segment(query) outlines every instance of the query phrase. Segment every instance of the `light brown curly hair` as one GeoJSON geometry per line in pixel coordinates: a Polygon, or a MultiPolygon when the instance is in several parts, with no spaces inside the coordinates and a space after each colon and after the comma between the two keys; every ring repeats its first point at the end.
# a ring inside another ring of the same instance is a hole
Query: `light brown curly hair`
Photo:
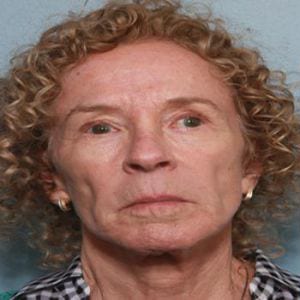
{"type": "Polygon", "coordinates": [[[195,53],[218,68],[224,76],[224,80],[235,92],[234,101],[243,124],[243,133],[247,149],[244,160],[245,169],[250,163],[257,162],[261,165],[262,173],[251,201],[243,202],[233,221],[233,245],[234,255],[241,259],[249,249],[276,245],[276,240],[270,229],[275,222],[289,215],[298,204],[295,197],[288,197],[286,192],[290,189],[296,177],[296,172],[299,168],[299,124],[294,112],[294,100],[285,83],[284,74],[271,72],[265,65],[258,51],[236,45],[237,41],[224,29],[220,23],[207,16],[184,14],[179,2],[169,1],[151,1],[135,0],[128,2],[110,2],[103,7],[84,16],[72,16],[67,20],[43,33],[38,43],[15,58],[10,71],[7,76],[0,81],[1,114],[0,119],[0,139],[1,197],[0,201],[1,231],[7,233],[9,228],[16,224],[28,229],[30,243],[38,247],[44,255],[44,263],[51,265],[59,265],[67,262],[75,255],[79,253],[81,240],[80,221],[74,211],[63,213],[48,200],[46,190],[54,189],[54,182],[47,180],[40,174],[55,172],[54,168],[44,155],[47,149],[49,133],[53,124],[53,119],[49,112],[51,105],[60,93],[61,87],[60,80],[64,71],[84,61],[89,54],[108,51],[123,43],[130,43],[138,40],[154,38],[171,41],[195,53]]]}

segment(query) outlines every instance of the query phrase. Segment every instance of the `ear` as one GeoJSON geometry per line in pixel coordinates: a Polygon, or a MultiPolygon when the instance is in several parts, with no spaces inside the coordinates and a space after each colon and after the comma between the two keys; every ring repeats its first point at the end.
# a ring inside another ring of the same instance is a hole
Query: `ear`
{"type": "Polygon", "coordinates": [[[245,195],[250,191],[253,191],[255,188],[257,184],[262,173],[262,167],[261,163],[257,162],[253,162],[246,168],[242,181],[242,194],[245,195]]]}
{"type": "Polygon", "coordinates": [[[48,172],[42,172],[41,177],[44,189],[51,203],[57,205],[59,200],[63,200],[66,204],[70,202],[71,201],[64,184],[62,180],[58,175],[48,172]]]}
{"type": "Polygon", "coordinates": [[[48,167],[48,169],[44,171],[42,171],[40,176],[43,187],[45,192],[49,199],[52,204],[58,205],[58,200],[62,200],[67,204],[71,201],[66,189],[65,185],[61,177],[56,173],[55,169],[49,162],[47,153],[44,153],[42,157],[43,161],[45,162],[48,167]]]}

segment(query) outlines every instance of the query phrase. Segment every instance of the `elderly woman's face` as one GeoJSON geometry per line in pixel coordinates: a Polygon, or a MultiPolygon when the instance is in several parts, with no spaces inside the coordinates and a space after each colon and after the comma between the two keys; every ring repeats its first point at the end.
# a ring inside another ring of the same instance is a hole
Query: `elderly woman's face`
{"type": "Polygon", "coordinates": [[[63,90],[53,107],[59,119],[49,142],[49,154],[58,172],[56,179],[57,189],[50,195],[53,201],[68,194],[81,220],[85,234],[97,239],[106,241],[139,251],[156,250],[168,250],[186,248],[225,232],[229,232],[231,221],[241,202],[242,194],[253,188],[253,180],[243,171],[242,162],[244,147],[238,115],[235,109],[230,89],[223,84],[214,67],[193,53],[169,42],[148,41],[130,45],[124,45],[106,53],[92,55],[87,60],[64,75],[62,84],[63,90]]]}

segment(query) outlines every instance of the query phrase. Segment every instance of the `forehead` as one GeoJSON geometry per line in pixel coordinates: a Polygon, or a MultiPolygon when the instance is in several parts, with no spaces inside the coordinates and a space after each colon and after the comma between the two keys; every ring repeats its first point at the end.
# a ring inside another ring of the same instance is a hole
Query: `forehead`
{"type": "Polygon", "coordinates": [[[85,102],[90,105],[100,104],[102,102],[114,105],[137,107],[155,104],[159,105],[168,99],[180,97],[198,97],[211,99],[219,106],[231,110],[233,109],[231,90],[223,83],[221,75],[215,67],[194,53],[172,42],[151,40],[131,44],[121,45],[110,51],[91,55],[82,63],[65,73],[62,78],[62,92],[56,104],[60,112],[65,111],[85,102]]]}

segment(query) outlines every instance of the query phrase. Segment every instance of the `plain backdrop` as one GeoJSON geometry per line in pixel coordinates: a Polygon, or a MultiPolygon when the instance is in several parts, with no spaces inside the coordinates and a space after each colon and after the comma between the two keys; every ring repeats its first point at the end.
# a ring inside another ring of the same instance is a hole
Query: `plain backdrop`
{"type": "MultiPolygon", "coordinates": [[[[260,49],[268,65],[274,69],[281,69],[287,72],[289,83],[296,96],[300,95],[296,87],[300,80],[300,0],[207,0],[190,2],[186,9],[192,12],[196,9],[201,9],[208,4],[215,15],[222,18],[231,32],[238,34],[243,40],[243,44],[260,49]]],[[[83,0],[0,0],[0,70],[3,76],[9,67],[9,59],[16,53],[22,50],[27,45],[36,42],[41,32],[66,17],[69,12],[75,12],[88,11],[101,5],[102,1],[92,0],[88,1],[83,0]]],[[[27,281],[47,271],[37,268],[37,260],[38,254],[26,246],[26,237],[11,237],[10,241],[0,243],[0,291],[19,288],[27,281]]],[[[294,272],[300,274],[300,221],[296,220],[289,228],[281,229],[281,234],[285,240],[286,254],[275,263],[294,272]]]]}

